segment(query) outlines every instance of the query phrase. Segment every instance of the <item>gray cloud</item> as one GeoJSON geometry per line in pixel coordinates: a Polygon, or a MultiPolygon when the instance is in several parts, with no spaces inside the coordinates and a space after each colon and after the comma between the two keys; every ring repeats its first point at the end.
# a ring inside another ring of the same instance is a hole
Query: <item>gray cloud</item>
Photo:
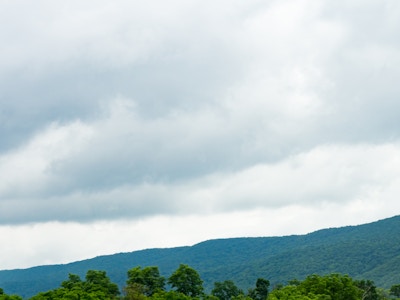
{"type": "Polygon", "coordinates": [[[147,217],[157,215],[222,213],[261,207],[274,208],[300,204],[307,206],[317,203],[349,203],[360,199],[372,199],[375,192],[391,200],[393,194],[378,191],[386,188],[392,192],[398,168],[388,170],[387,165],[397,166],[399,125],[397,100],[400,56],[397,34],[400,26],[396,1],[341,4],[336,2],[316,3],[312,1],[250,2],[245,4],[228,2],[212,3],[175,1],[167,5],[159,1],[142,4],[126,0],[116,4],[92,2],[57,5],[44,0],[27,14],[20,12],[22,2],[3,4],[2,20],[7,23],[0,31],[4,46],[0,50],[0,142],[0,222],[4,224],[58,220],[88,221],[147,217]],[[374,176],[375,171],[382,174],[381,179],[374,176]],[[19,19],[11,18],[18,11],[19,19]]]}

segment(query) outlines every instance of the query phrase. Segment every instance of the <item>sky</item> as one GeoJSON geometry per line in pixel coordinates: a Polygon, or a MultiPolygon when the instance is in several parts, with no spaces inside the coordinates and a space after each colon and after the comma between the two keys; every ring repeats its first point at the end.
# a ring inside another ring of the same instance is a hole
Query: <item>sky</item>
{"type": "Polygon", "coordinates": [[[191,245],[208,239],[303,234],[323,228],[362,224],[400,214],[400,100],[400,2],[396,0],[339,1],[335,0],[219,0],[163,0],[13,1],[0,0],[0,189],[0,269],[24,268],[39,265],[65,263],[107,254],[145,249],[191,245]]]}

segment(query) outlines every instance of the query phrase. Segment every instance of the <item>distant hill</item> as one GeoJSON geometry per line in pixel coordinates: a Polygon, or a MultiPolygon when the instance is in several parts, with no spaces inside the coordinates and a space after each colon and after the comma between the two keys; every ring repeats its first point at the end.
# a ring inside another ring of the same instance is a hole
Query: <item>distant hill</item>
{"type": "Polygon", "coordinates": [[[79,274],[83,279],[88,269],[105,270],[110,278],[122,287],[125,283],[127,270],[136,266],[158,266],[163,276],[168,276],[182,263],[188,264],[199,272],[204,281],[207,291],[211,289],[215,281],[233,280],[239,286],[245,290],[253,286],[258,276],[270,280],[272,284],[283,283],[295,278],[300,280],[311,274],[319,274],[338,273],[347,274],[356,279],[371,279],[378,287],[389,288],[392,284],[400,284],[400,215],[390,218],[363,225],[324,229],[309,234],[278,237],[240,238],[209,240],[190,247],[183,247],[160,249],[150,249],[104,256],[62,265],[41,266],[25,269],[0,271],[0,285],[7,294],[17,294],[27,298],[41,291],[45,291],[58,287],[60,283],[68,278],[68,273],[79,274]]]}

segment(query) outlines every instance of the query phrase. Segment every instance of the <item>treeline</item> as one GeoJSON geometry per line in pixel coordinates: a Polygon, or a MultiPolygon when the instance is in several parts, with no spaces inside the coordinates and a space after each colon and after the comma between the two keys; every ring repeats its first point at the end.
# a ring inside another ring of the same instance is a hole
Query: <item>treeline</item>
{"type": "MultiPolygon", "coordinates": [[[[62,282],[60,287],[46,292],[40,292],[29,300],[56,300],[60,299],[79,300],[108,300],[112,299],[121,300],[190,300],[194,299],[209,300],[373,300],[400,299],[400,284],[394,285],[388,290],[377,288],[372,280],[354,280],[350,276],[335,273],[327,275],[309,275],[302,281],[294,279],[284,285],[280,284],[271,288],[269,279],[258,278],[252,287],[245,291],[237,287],[233,280],[227,280],[215,283],[210,293],[205,292],[202,279],[196,270],[186,264],[182,264],[167,278],[161,276],[157,266],[131,268],[128,272],[126,284],[121,291],[118,286],[110,280],[105,271],[88,270],[84,281],[76,274],[69,274],[68,279],[62,282]]],[[[19,295],[7,295],[0,287],[0,300],[23,300],[19,295]]]]}

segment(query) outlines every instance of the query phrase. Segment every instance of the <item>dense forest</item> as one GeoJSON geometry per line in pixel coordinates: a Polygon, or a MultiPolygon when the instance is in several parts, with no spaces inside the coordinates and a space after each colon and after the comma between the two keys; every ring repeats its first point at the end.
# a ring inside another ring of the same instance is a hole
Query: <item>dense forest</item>
{"type": "MultiPolygon", "coordinates": [[[[29,300],[55,300],[59,299],[82,300],[106,300],[110,299],[127,300],[157,300],[168,299],[189,300],[193,299],[216,300],[276,300],[280,299],[293,300],[366,300],[400,299],[400,284],[394,285],[388,290],[377,288],[372,280],[354,280],[350,276],[334,273],[323,276],[317,275],[309,275],[303,280],[291,279],[286,285],[280,284],[270,288],[270,280],[263,278],[258,278],[253,286],[244,291],[237,286],[234,281],[228,279],[221,282],[215,282],[210,293],[205,292],[202,279],[198,272],[188,265],[182,264],[167,278],[161,276],[158,267],[152,266],[142,268],[138,266],[131,269],[127,272],[127,279],[124,288],[120,291],[117,284],[112,282],[105,271],[88,270],[84,281],[77,274],[69,274],[68,279],[62,282],[59,288],[36,294],[29,300]]],[[[23,300],[19,295],[8,295],[0,288],[0,300],[23,300]]]]}
{"type": "Polygon", "coordinates": [[[380,288],[387,291],[394,285],[400,283],[400,216],[390,218],[367,224],[320,230],[309,234],[278,237],[240,238],[212,240],[203,242],[192,246],[163,249],[150,249],[104,256],[63,265],[40,266],[28,269],[0,271],[0,287],[8,294],[16,294],[28,299],[43,291],[53,290],[71,274],[75,274],[80,278],[85,278],[88,270],[104,270],[110,280],[116,284],[122,293],[126,283],[128,271],[135,266],[158,266],[161,276],[168,278],[180,264],[189,265],[197,271],[202,279],[205,293],[210,294],[216,282],[222,283],[231,279],[240,290],[246,291],[256,283],[259,278],[269,279],[271,288],[281,285],[285,286],[294,278],[303,282],[311,273],[326,276],[332,274],[346,274],[356,281],[367,279],[372,281],[380,288]]]}

